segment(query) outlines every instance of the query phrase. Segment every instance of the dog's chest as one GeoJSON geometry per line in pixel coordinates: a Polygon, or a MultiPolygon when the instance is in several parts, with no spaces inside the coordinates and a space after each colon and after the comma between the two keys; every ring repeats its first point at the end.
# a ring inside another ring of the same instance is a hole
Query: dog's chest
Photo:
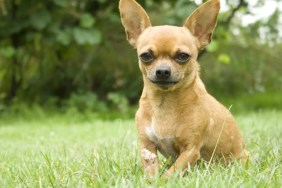
{"type": "MultiPolygon", "coordinates": [[[[178,153],[175,148],[175,136],[172,134],[168,134],[169,130],[163,131],[161,125],[157,124],[155,123],[157,122],[152,121],[151,125],[147,127],[146,128],[146,133],[148,137],[157,147],[160,152],[167,158],[172,157],[173,159],[177,158],[178,154],[178,153]]],[[[165,128],[164,126],[163,128],[165,128]]]]}

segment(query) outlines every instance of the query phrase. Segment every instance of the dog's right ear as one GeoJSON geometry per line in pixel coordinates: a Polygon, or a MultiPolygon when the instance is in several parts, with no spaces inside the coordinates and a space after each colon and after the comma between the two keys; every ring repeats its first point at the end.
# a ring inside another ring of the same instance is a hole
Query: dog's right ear
{"type": "Polygon", "coordinates": [[[143,8],[134,0],[120,0],[119,4],[119,8],[121,17],[122,23],[125,29],[129,43],[134,47],[136,47],[136,43],[138,38],[140,35],[146,28],[151,26],[150,20],[147,14],[143,8]]]}

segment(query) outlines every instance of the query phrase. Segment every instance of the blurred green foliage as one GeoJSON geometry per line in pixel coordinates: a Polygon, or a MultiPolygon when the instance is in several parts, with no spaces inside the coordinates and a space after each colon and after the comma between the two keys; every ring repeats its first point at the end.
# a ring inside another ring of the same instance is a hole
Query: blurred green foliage
{"type": "MultiPolygon", "coordinates": [[[[113,108],[126,113],[129,105],[137,103],[142,87],[142,79],[138,68],[136,53],[127,42],[123,28],[120,22],[118,10],[118,1],[100,0],[48,0],[44,1],[30,0],[2,0],[0,6],[0,111],[4,110],[6,106],[15,103],[20,103],[61,106],[81,112],[88,111],[106,111],[113,108]]],[[[245,96],[256,93],[265,93],[269,91],[279,94],[282,90],[282,68],[279,54],[282,50],[281,39],[277,28],[280,13],[278,9],[266,20],[259,20],[245,27],[241,23],[239,15],[249,14],[250,6],[243,0],[233,1],[227,1],[230,11],[223,12],[220,16],[213,42],[199,57],[199,61],[202,66],[202,76],[209,91],[216,96],[227,97],[245,96]]],[[[147,9],[154,25],[165,24],[181,25],[186,18],[198,5],[193,1],[186,0],[166,1],[140,0],[139,3],[147,9]]],[[[257,6],[262,6],[264,2],[260,2],[257,6]]]]}

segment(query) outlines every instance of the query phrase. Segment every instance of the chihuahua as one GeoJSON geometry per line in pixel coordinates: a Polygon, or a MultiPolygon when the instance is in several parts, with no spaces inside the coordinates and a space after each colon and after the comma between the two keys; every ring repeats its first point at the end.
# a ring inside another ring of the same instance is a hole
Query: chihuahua
{"type": "Polygon", "coordinates": [[[139,61],[139,67],[143,76],[144,86],[135,119],[141,150],[141,157],[145,172],[149,177],[155,176],[159,170],[157,150],[166,157],[171,159],[172,164],[165,172],[162,176],[169,177],[177,171],[186,172],[189,166],[193,166],[200,158],[211,162],[217,159],[228,164],[234,159],[246,161],[248,157],[248,152],[245,148],[245,144],[235,120],[229,111],[206,91],[205,87],[199,76],[199,65],[197,61],[197,57],[200,50],[207,46],[211,41],[213,31],[216,25],[220,7],[220,0],[210,0],[200,6],[187,18],[182,27],[166,25],[158,26],[153,27],[147,14],[143,8],[134,0],[120,0],[119,7],[122,23],[125,29],[129,43],[137,50],[139,61]]]}

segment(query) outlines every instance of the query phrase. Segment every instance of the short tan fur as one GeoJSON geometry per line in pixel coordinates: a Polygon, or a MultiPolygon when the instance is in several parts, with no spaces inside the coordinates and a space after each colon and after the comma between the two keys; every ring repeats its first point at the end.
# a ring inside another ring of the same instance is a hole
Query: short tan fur
{"type": "Polygon", "coordinates": [[[120,0],[119,6],[122,22],[126,32],[129,43],[137,50],[139,61],[139,66],[143,76],[144,86],[137,113],[136,114],[136,123],[140,144],[142,161],[146,174],[151,177],[158,173],[158,162],[157,151],[159,150],[165,157],[172,158],[174,162],[169,169],[165,172],[164,176],[169,177],[177,170],[185,171],[189,165],[192,166],[201,158],[210,161],[218,159],[230,164],[232,159],[239,159],[243,161],[247,160],[248,156],[248,152],[245,148],[245,144],[235,120],[232,115],[228,110],[206,91],[205,87],[199,76],[199,65],[197,61],[197,57],[200,50],[206,47],[211,41],[212,35],[215,28],[220,7],[220,0],[210,0],[200,6],[187,18],[182,27],[171,26],[167,25],[153,27],[147,14],[143,8],[134,0],[120,0]]]}

